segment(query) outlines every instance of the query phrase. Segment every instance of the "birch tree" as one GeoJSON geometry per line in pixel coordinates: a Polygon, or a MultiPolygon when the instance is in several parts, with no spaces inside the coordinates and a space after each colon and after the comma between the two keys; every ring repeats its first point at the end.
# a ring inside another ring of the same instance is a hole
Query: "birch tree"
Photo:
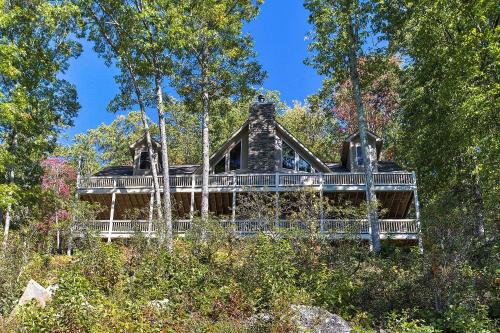
{"type": "Polygon", "coordinates": [[[243,33],[243,24],[252,20],[256,17],[261,1],[243,0],[179,0],[175,7],[176,15],[174,19],[176,23],[176,28],[172,30],[172,40],[177,41],[175,49],[176,60],[174,66],[175,74],[173,83],[177,91],[193,109],[200,110],[202,134],[202,190],[201,213],[202,219],[207,220],[209,211],[208,198],[210,143],[209,135],[210,117],[215,103],[222,98],[252,95],[254,85],[259,85],[263,80],[265,75],[261,68],[254,59],[255,54],[252,48],[253,44],[251,37],[243,33]]]}
{"type": "Polygon", "coordinates": [[[134,105],[139,106],[146,143],[151,164],[155,202],[158,220],[163,220],[160,188],[158,180],[158,167],[156,155],[153,149],[151,133],[146,112],[147,100],[147,92],[150,86],[143,76],[144,64],[134,59],[133,44],[128,31],[123,27],[137,27],[134,14],[129,7],[123,7],[121,1],[111,1],[105,5],[97,1],[83,1],[78,2],[84,16],[87,20],[86,31],[90,40],[94,41],[95,45],[94,49],[105,59],[107,65],[115,64],[120,70],[121,74],[115,78],[119,86],[120,92],[110,104],[109,109],[114,110],[122,108],[129,108],[134,105]],[[129,90],[134,92],[135,98],[130,95],[129,90]]]}
{"type": "Polygon", "coordinates": [[[370,150],[368,142],[366,121],[359,72],[359,60],[363,53],[362,47],[366,39],[370,34],[370,23],[371,7],[369,1],[357,0],[305,0],[305,7],[310,11],[309,22],[313,25],[314,29],[311,34],[312,41],[309,46],[313,56],[306,62],[316,68],[319,74],[336,80],[340,83],[348,77],[351,82],[353,95],[355,103],[362,149],[366,183],[366,196],[368,203],[368,217],[371,233],[371,247],[377,254],[381,249],[376,197],[374,189],[372,164],[370,150]]]}

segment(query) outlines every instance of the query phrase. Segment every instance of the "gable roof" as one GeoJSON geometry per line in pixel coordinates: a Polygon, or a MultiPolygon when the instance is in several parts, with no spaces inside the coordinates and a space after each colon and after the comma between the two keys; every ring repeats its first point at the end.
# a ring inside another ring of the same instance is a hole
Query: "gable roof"
{"type": "MultiPolygon", "coordinates": [[[[143,135],[143,136],[136,141],[130,145],[129,144],[129,149],[133,159],[134,157],[136,148],[140,146],[147,146],[146,139],[146,134],[143,135]]],[[[151,138],[152,144],[155,150],[156,149],[160,149],[161,147],[160,143],[155,140],[156,139],[151,138]]]]}
{"type": "MultiPolygon", "coordinates": [[[[209,164],[212,165],[215,159],[219,160],[219,155],[223,155],[221,154],[227,150],[227,149],[235,140],[237,138],[241,135],[243,131],[248,129],[249,122],[248,118],[239,129],[228,139],[210,156],[209,160],[209,164]]],[[[199,164],[198,168],[193,172],[198,173],[202,171],[203,164],[199,164]]]]}
{"type": "MultiPolygon", "coordinates": [[[[341,149],[341,163],[344,165],[348,164],[347,163],[348,155],[349,151],[350,143],[351,142],[358,137],[359,137],[359,130],[350,135],[343,141],[341,149]]],[[[375,141],[377,155],[377,159],[380,157],[380,153],[382,149],[383,142],[382,138],[381,138],[371,131],[367,130],[366,132],[369,140],[371,139],[375,141]]]]}
{"type": "Polygon", "coordinates": [[[276,127],[287,140],[292,142],[297,146],[302,149],[303,153],[305,153],[306,154],[301,154],[301,156],[310,160],[316,162],[316,164],[322,168],[324,170],[319,170],[317,171],[325,172],[329,172],[330,170],[328,166],[322,161],[304,145],[287,130],[279,123],[275,120],[276,127]],[[305,156],[302,155],[307,155],[305,156]]]}
{"type": "MultiPolygon", "coordinates": [[[[296,138],[278,122],[274,121],[277,130],[277,134],[283,137],[290,143],[301,150],[299,153],[304,158],[315,164],[314,167],[317,168],[321,168],[320,172],[330,172],[330,168],[296,138]]],[[[247,119],[241,127],[227,140],[210,156],[210,165],[212,165],[220,159],[225,151],[242,135],[245,130],[248,130],[249,120],[247,119]]],[[[202,164],[194,171],[199,174],[202,170],[202,164]]]]}

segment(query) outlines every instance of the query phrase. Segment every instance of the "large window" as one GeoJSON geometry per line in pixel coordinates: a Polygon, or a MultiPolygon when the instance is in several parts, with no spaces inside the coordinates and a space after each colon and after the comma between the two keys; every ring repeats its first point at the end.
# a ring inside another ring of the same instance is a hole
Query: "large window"
{"type": "Polygon", "coordinates": [[[236,146],[231,149],[229,156],[229,169],[232,170],[236,170],[241,168],[241,142],[239,142],[236,146]]]}
{"type": "Polygon", "coordinates": [[[311,171],[311,165],[301,157],[299,157],[298,164],[298,169],[299,171],[308,172],[310,173],[311,171]]]}
{"type": "Polygon", "coordinates": [[[295,170],[295,152],[289,145],[284,142],[283,141],[282,148],[282,167],[286,169],[290,169],[295,170]]]}
{"type": "Polygon", "coordinates": [[[363,164],[363,154],[361,145],[357,145],[356,148],[356,161],[358,166],[364,165],[363,164]]]}
{"type": "Polygon", "coordinates": [[[149,170],[151,167],[151,163],[149,153],[150,152],[144,151],[140,153],[140,161],[139,168],[145,170],[149,170]]]}
{"type": "Polygon", "coordinates": [[[216,165],[214,167],[214,173],[224,173],[225,171],[226,158],[224,156],[222,159],[218,161],[216,165]]]}
{"type": "Polygon", "coordinates": [[[296,171],[305,172],[309,173],[314,171],[310,163],[303,158],[296,152],[287,144],[283,141],[282,148],[282,168],[296,171]]]}

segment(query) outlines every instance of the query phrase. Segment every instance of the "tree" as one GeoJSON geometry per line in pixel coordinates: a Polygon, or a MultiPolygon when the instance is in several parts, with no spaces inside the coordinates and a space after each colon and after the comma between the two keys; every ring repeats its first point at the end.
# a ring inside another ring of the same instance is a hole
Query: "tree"
{"type": "Polygon", "coordinates": [[[74,86],[59,76],[68,68],[68,60],[80,54],[80,45],[71,38],[77,27],[77,8],[71,4],[38,0],[28,2],[22,1],[0,1],[0,60],[0,164],[0,169],[3,175],[0,179],[0,202],[5,210],[4,246],[7,242],[11,216],[11,211],[15,201],[6,197],[15,197],[22,191],[29,191],[33,185],[38,183],[42,172],[40,161],[54,149],[58,134],[64,128],[71,125],[79,107],[74,86]]]}
{"type": "Polygon", "coordinates": [[[217,102],[224,98],[252,95],[252,85],[260,84],[265,76],[260,67],[253,59],[254,55],[251,38],[242,32],[243,23],[250,21],[256,17],[261,1],[243,0],[230,1],[226,0],[219,1],[209,0],[186,0],[177,2],[175,19],[177,23],[176,28],[172,30],[173,40],[177,41],[175,48],[174,78],[173,85],[177,91],[194,110],[201,110],[202,144],[203,157],[202,162],[202,192],[201,215],[205,221],[208,217],[208,196],[210,143],[209,136],[210,116],[217,102]]]}
{"type": "Polygon", "coordinates": [[[404,101],[402,105],[398,143],[403,160],[418,173],[423,205],[430,211],[439,211],[444,220],[448,214],[455,215],[454,210],[460,210],[466,224],[473,220],[474,232],[480,236],[484,233],[485,220],[495,221],[498,208],[498,158],[500,151],[498,136],[499,114],[498,110],[499,24],[500,18],[497,1],[470,2],[457,0],[447,1],[438,0],[431,2],[400,1],[397,5],[390,1],[382,1],[378,7],[380,31],[386,36],[392,51],[401,53],[408,60],[405,69],[404,101]]]}
{"type": "Polygon", "coordinates": [[[42,188],[50,191],[53,195],[55,200],[53,213],[44,226],[48,232],[54,224],[55,228],[56,226],[57,246],[58,251],[61,250],[60,227],[59,222],[69,218],[69,213],[65,203],[70,200],[73,194],[74,188],[72,189],[77,177],[76,170],[61,157],[50,157],[40,163],[44,170],[44,174],[42,177],[42,188]]]}
{"type": "Polygon", "coordinates": [[[160,189],[158,178],[158,165],[155,153],[153,149],[150,128],[146,112],[146,108],[148,100],[148,93],[151,88],[150,83],[144,77],[144,62],[136,58],[137,54],[134,50],[135,43],[133,38],[128,35],[129,31],[125,27],[134,30],[139,23],[135,14],[130,6],[124,6],[121,1],[110,1],[106,3],[92,0],[83,0],[78,2],[83,14],[89,21],[86,27],[88,38],[96,43],[94,49],[103,57],[108,65],[114,62],[122,73],[115,78],[121,91],[110,104],[109,109],[113,111],[121,109],[127,109],[134,105],[138,105],[140,112],[150,160],[155,198],[155,204],[159,221],[163,220],[163,216],[160,189]],[[134,91],[135,99],[130,95],[130,91],[134,91]]]}
{"type": "Polygon", "coordinates": [[[337,121],[329,110],[324,110],[312,111],[307,104],[303,105],[298,102],[294,102],[293,108],[287,108],[286,111],[277,118],[280,123],[317,156],[324,161],[333,161],[339,159],[339,151],[342,138],[338,135],[339,131],[339,127],[337,121]]]}
{"type": "Polygon", "coordinates": [[[359,71],[359,60],[362,54],[362,48],[365,39],[369,33],[369,28],[371,8],[370,2],[359,0],[352,1],[342,0],[329,1],[325,0],[305,0],[305,7],[310,11],[309,22],[315,27],[312,36],[312,41],[309,47],[314,56],[307,62],[317,69],[318,73],[326,76],[327,80],[333,77],[340,83],[349,78],[352,86],[352,92],[355,102],[360,136],[362,148],[366,182],[366,195],[369,209],[368,216],[371,232],[371,245],[377,254],[381,249],[376,199],[373,181],[373,167],[369,150],[367,135],[366,117],[362,95],[359,71]]]}

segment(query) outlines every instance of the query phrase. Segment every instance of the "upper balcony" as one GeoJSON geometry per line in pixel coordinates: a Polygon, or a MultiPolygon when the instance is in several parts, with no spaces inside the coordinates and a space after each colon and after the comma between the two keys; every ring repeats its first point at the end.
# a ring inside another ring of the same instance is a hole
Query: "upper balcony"
{"type": "MultiPolygon", "coordinates": [[[[304,189],[314,189],[328,191],[362,191],[366,189],[365,173],[276,173],[232,174],[210,174],[209,179],[209,192],[235,192],[259,191],[263,190],[275,192],[283,192],[304,189]]],[[[125,193],[142,193],[151,192],[153,185],[152,176],[88,176],[79,178],[77,188],[79,193],[108,193],[112,192],[125,193]]],[[[374,182],[376,191],[407,191],[414,190],[416,186],[415,174],[410,172],[387,172],[385,173],[374,173],[374,182]]],[[[201,192],[202,182],[202,175],[170,175],[170,186],[171,192],[201,192]]],[[[161,188],[163,185],[163,177],[159,176],[158,180],[161,188]]]]}

